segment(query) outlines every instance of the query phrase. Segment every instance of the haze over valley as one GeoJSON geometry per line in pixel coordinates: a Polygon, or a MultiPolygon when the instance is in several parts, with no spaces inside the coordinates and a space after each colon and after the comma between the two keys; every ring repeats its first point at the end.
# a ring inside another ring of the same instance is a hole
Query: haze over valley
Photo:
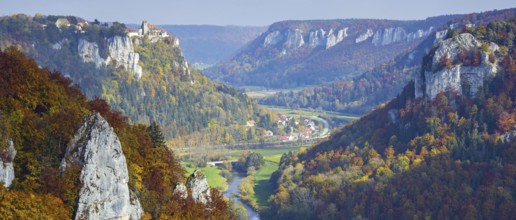
{"type": "Polygon", "coordinates": [[[407,219],[512,219],[516,214],[516,17],[515,2],[469,2],[461,4],[397,1],[343,3],[326,0],[317,5],[303,0],[294,4],[283,2],[249,2],[245,4],[223,1],[131,3],[109,2],[87,4],[59,1],[42,4],[36,1],[8,3],[0,12],[0,219],[407,219]]]}

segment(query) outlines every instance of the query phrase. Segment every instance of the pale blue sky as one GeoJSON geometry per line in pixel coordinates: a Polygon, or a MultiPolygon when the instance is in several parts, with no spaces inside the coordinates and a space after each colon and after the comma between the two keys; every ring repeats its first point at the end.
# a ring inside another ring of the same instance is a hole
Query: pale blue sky
{"type": "Polygon", "coordinates": [[[22,13],[33,15],[37,12],[56,15],[75,15],[89,20],[98,19],[103,22],[108,21],[118,21],[126,23],[138,23],[144,20],[157,24],[204,24],[227,25],[242,25],[265,26],[277,21],[286,20],[328,19],[349,18],[377,18],[405,20],[412,19],[423,19],[427,17],[448,14],[460,14],[516,7],[516,0],[379,0],[143,0],[137,1],[129,0],[0,0],[0,15],[9,15],[15,13],[22,13]]]}

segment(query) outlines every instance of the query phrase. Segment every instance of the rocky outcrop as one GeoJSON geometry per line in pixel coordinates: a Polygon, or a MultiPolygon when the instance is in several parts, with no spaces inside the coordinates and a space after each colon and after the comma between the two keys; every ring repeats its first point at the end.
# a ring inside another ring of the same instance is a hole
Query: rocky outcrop
{"type": "Polygon", "coordinates": [[[7,141],[8,147],[0,151],[0,181],[3,182],[5,187],[9,187],[11,185],[14,178],[14,171],[13,162],[17,153],[12,140],[7,141]]]}
{"type": "Polygon", "coordinates": [[[425,30],[419,29],[415,32],[412,32],[407,35],[406,39],[407,41],[411,41],[417,39],[430,35],[434,30],[434,27],[430,27],[429,29],[425,30]]]}
{"type": "Polygon", "coordinates": [[[75,135],[71,143],[68,147],[61,164],[61,170],[65,169],[71,164],[75,164],[81,167],[80,179],[82,186],[79,192],[79,196],[75,219],[138,219],[142,216],[143,212],[138,199],[135,195],[131,193],[128,186],[129,176],[125,156],[118,138],[106,120],[96,113],[90,116],[75,135]]]}
{"type": "Polygon", "coordinates": [[[132,71],[138,79],[141,78],[142,72],[142,67],[138,64],[139,60],[139,54],[134,52],[133,45],[131,39],[128,37],[115,36],[115,37],[108,39],[109,57],[110,55],[111,59],[116,61],[116,67],[123,66],[127,69],[132,71]]]}
{"type": "Polygon", "coordinates": [[[374,45],[379,46],[379,45],[383,46],[402,41],[410,41],[424,37],[428,35],[433,31],[433,27],[431,27],[427,30],[418,29],[417,31],[409,33],[407,33],[407,31],[401,27],[398,27],[394,28],[387,28],[379,30],[375,33],[373,37],[372,42],[374,45]]]}
{"type": "Polygon", "coordinates": [[[432,99],[439,93],[453,90],[463,95],[463,86],[467,85],[469,89],[470,95],[474,96],[482,85],[485,79],[494,75],[497,71],[496,60],[493,64],[489,59],[489,53],[497,53],[499,49],[497,45],[493,43],[489,43],[489,51],[487,52],[479,48],[483,45],[474,36],[468,33],[464,33],[452,38],[442,41],[433,55],[431,66],[429,69],[425,69],[423,73],[415,81],[415,94],[416,98],[426,96],[432,99]],[[473,54],[475,50],[479,53],[480,63],[473,65],[466,65],[459,60],[459,53],[473,54]],[[452,64],[447,67],[443,64],[443,60],[447,60],[452,64]]]}
{"type": "Polygon", "coordinates": [[[373,30],[371,29],[367,29],[367,31],[365,33],[361,34],[355,39],[355,43],[359,43],[364,41],[368,39],[372,36],[373,36],[373,30]]]}
{"type": "Polygon", "coordinates": [[[195,202],[200,202],[204,204],[211,202],[211,194],[209,186],[205,176],[204,175],[201,171],[197,170],[196,169],[187,179],[186,184],[186,188],[190,191],[191,195],[195,202]]]}
{"type": "Polygon", "coordinates": [[[439,31],[435,33],[435,39],[434,43],[435,43],[445,38],[448,32],[448,30],[441,30],[443,31],[439,31]]]}
{"type": "Polygon", "coordinates": [[[185,185],[186,184],[181,183],[177,185],[176,186],[173,193],[175,195],[177,195],[183,199],[186,199],[188,196],[188,191],[185,185]]]}
{"type": "Polygon", "coordinates": [[[110,61],[111,57],[107,57],[106,59],[102,58],[99,54],[99,48],[98,44],[93,42],[89,42],[83,39],[79,39],[78,48],[79,55],[85,63],[89,62],[93,62],[97,68],[99,68],[104,65],[108,65],[110,61]]]}
{"type": "Polygon", "coordinates": [[[263,46],[266,47],[278,45],[280,42],[284,49],[283,55],[287,54],[287,50],[291,50],[299,48],[305,45],[307,45],[312,48],[321,47],[327,49],[334,46],[339,43],[348,36],[348,27],[336,31],[333,29],[326,31],[323,29],[313,30],[307,33],[300,29],[288,29],[281,31],[276,30],[267,34],[264,39],[263,46]]]}
{"type": "Polygon", "coordinates": [[[102,58],[99,54],[99,47],[97,43],[93,42],[89,42],[83,39],[79,39],[78,51],[80,56],[84,62],[93,62],[97,68],[100,68],[101,66],[110,64],[113,61],[115,61],[117,67],[122,66],[127,69],[131,71],[139,80],[142,74],[142,68],[139,64],[139,54],[134,52],[133,44],[130,38],[126,36],[124,37],[116,36],[107,40],[108,44],[108,50],[109,54],[106,59],[102,58]]]}
{"type": "Polygon", "coordinates": [[[264,40],[263,46],[267,47],[268,46],[273,46],[277,44],[283,40],[284,38],[284,37],[280,31],[273,31],[266,36],[264,40]]]}
{"type": "Polygon", "coordinates": [[[406,31],[402,28],[400,27],[396,27],[398,28],[387,28],[380,30],[377,31],[373,37],[372,43],[376,45],[382,45],[382,46],[401,41],[406,39],[407,35],[406,31]]]}
{"type": "Polygon", "coordinates": [[[326,49],[330,48],[339,43],[346,37],[348,36],[347,32],[348,28],[347,27],[345,28],[340,30],[335,34],[332,28],[328,33],[326,40],[326,46],[325,44],[326,49]]]}
{"type": "Polygon", "coordinates": [[[288,29],[286,32],[286,40],[284,45],[286,48],[293,49],[299,48],[305,44],[303,37],[303,31],[299,29],[292,30],[288,29]]]}

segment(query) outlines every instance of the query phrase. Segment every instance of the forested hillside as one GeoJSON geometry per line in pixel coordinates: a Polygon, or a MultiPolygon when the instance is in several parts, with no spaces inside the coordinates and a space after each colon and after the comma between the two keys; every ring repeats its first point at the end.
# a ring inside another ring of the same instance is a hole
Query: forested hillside
{"type": "Polygon", "coordinates": [[[249,120],[259,121],[259,110],[254,102],[233,88],[211,82],[203,74],[189,66],[174,38],[168,37],[143,36],[130,38],[126,36],[129,30],[122,23],[104,24],[98,21],[90,22],[76,17],[50,16],[37,15],[33,17],[22,15],[15,15],[0,18],[0,50],[13,45],[35,60],[41,66],[60,71],[79,85],[88,98],[100,97],[105,100],[116,110],[127,116],[132,122],[149,123],[156,120],[163,126],[164,134],[171,139],[181,136],[185,139],[176,140],[178,145],[183,145],[186,139],[210,141],[212,143],[221,143],[224,137],[229,135],[234,142],[256,138],[245,131],[245,123],[249,120]],[[65,18],[68,23],[58,23],[65,18]],[[188,138],[184,137],[192,134],[196,135],[188,138]]]}
{"type": "MultiPolygon", "coordinates": [[[[370,111],[375,107],[391,99],[401,92],[403,88],[420,70],[422,58],[432,47],[435,41],[439,41],[438,36],[455,35],[464,28],[471,30],[471,26],[476,25],[484,25],[493,21],[507,19],[516,16],[516,9],[508,9],[506,10],[494,11],[464,15],[449,21],[447,25],[436,34],[428,36],[425,40],[412,50],[401,53],[394,59],[378,65],[371,71],[367,71],[360,75],[349,79],[338,80],[327,84],[307,89],[297,92],[281,92],[275,95],[258,101],[263,104],[279,106],[287,106],[291,108],[311,108],[315,109],[320,108],[325,110],[345,112],[359,114],[364,114],[370,111]]],[[[514,33],[508,32],[506,40],[511,41],[514,37],[514,33]]],[[[486,33],[490,36],[494,33],[486,33]]]]}
{"type": "MultiPolygon", "coordinates": [[[[140,200],[141,206],[145,212],[142,218],[206,219],[208,218],[223,219],[231,218],[227,205],[218,190],[212,190],[212,204],[194,203],[191,197],[185,200],[173,195],[175,185],[184,181],[184,171],[172,153],[165,147],[154,147],[145,125],[133,125],[120,113],[112,111],[107,103],[101,99],[87,100],[78,87],[73,85],[71,80],[54,71],[39,68],[34,60],[28,59],[15,48],[10,48],[0,53],[0,163],[2,163],[2,174],[5,173],[4,166],[8,161],[14,165],[14,179],[8,190],[0,183],[0,216],[4,219],[70,219],[74,217],[79,196],[81,169],[77,164],[64,170],[59,167],[65,155],[65,151],[79,128],[85,122],[86,116],[94,112],[100,113],[113,128],[120,142],[127,161],[127,170],[129,174],[128,187],[140,200]],[[8,151],[11,145],[15,150],[8,151]]],[[[101,209],[110,207],[97,207],[101,209]]]]}
{"type": "Polygon", "coordinates": [[[276,192],[272,200],[273,204],[268,217],[275,219],[420,219],[424,218],[437,219],[453,218],[462,219],[512,219],[516,214],[515,192],[516,164],[516,99],[516,51],[514,38],[507,37],[516,31],[516,18],[505,21],[497,21],[471,29],[465,29],[434,47],[425,57],[419,72],[424,84],[409,83],[396,98],[333,134],[329,140],[314,146],[305,152],[285,154],[281,159],[280,168],[270,180],[276,185],[276,192]],[[447,88],[451,75],[434,82],[432,77],[458,70],[467,71],[460,74],[460,83],[447,88]],[[474,81],[476,75],[481,76],[488,73],[479,81],[474,81]],[[421,87],[425,87],[422,98],[415,98],[415,94],[421,97],[421,87]],[[441,92],[432,98],[434,88],[441,92]],[[497,67],[493,69],[481,69],[485,67],[497,67]]]}

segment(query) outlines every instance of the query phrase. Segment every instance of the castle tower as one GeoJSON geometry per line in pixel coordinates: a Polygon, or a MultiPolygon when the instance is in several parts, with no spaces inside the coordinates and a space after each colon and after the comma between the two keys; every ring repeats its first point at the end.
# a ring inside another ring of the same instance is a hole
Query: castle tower
{"type": "Polygon", "coordinates": [[[149,26],[147,21],[143,21],[141,27],[142,31],[142,35],[147,35],[149,31],[149,26]]]}

